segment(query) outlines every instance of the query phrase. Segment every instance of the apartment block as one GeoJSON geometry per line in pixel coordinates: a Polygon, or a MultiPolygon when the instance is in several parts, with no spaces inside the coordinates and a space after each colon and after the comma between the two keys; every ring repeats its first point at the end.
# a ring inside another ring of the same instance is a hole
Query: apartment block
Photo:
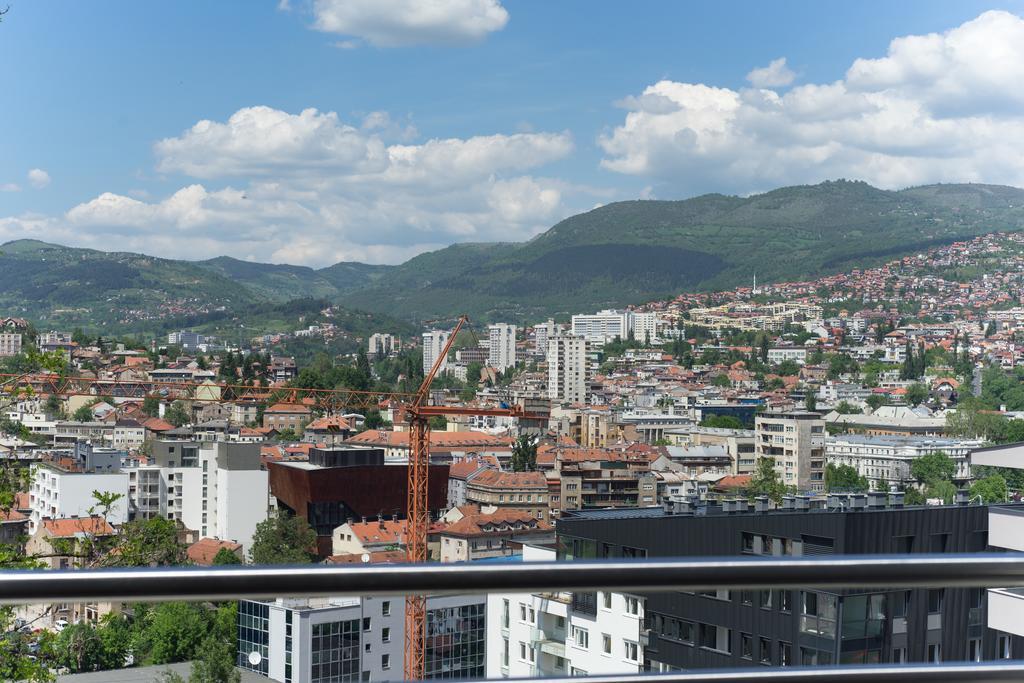
{"type": "Polygon", "coordinates": [[[548,340],[547,364],[548,368],[548,397],[552,402],[569,403],[586,403],[588,398],[588,382],[589,370],[587,352],[587,342],[583,337],[573,336],[556,336],[548,340]]]}
{"type": "Polygon", "coordinates": [[[489,342],[487,364],[501,372],[505,372],[509,368],[514,367],[516,363],[516,326],[503,323],[489,325],[488,330],[489,342]]]}
{"type": "MultiPolygon", "coordinates": [[[[449,332],[441,330],[433,330],[422,334],[422,352],[423,368],[424,374],[429,373],[436,360],[441,354],[448,341],[449,336],[449,332]]],[[[443,372],[446,368],[447,364],[447,358],[440,364],[439,371],[443,372]]]]}
{"type": "Polygon", "coordinates": [[[824,491],[825,451],[825,422],[819,413],[803,411],[758,414],[755,420],[755,457],[767,457],[774,460],[776,470],[786,485],[794,486],[803,491],[824,491]]]}

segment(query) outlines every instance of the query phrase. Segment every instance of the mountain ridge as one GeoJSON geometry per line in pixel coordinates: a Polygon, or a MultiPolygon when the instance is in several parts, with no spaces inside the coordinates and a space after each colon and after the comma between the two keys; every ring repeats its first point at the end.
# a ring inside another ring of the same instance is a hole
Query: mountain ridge
{"type": "Polygon", "coordinates": [[[46,316],[82,303],[79,321],[115,306],[141,311],[178,306],[183,301],[224,308],[305,298],[333,300],[350,308],[412,320],[443,319],[467,312],[477,318],[529,321],[536,316],[556,315],[647,301],[684,291],[726,288],[747,281],[755,271],[762,282],[805,278],[990,232],[1024,230],[1024,189],[989,184],[932,184],[895,191],[877,189],[861,181],[840,180],[779,188],[746,197],[711,193],[683,200],[630,200],[612,203],[567,218],[526,242],[458,243],[413,257],[399,266],[343,262],[321,268],[244,261],[225,255],[192,262],[137,254],[65,247],[33,239],[13,240],[0,246],[0,306],[46,316]]]}

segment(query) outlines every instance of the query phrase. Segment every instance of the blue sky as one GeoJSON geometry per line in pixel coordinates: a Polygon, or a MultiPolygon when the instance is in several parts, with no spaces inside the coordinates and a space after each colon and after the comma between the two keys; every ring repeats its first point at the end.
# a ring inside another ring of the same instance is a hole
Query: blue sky
{"type": "Polygon", "coordinates": [[[1019,162],[1024,101],[1020,91],[1024,2],[735,3],[436,0],[431,13],[412,0],[365,0],[83,3],[12,0],[0,26],[0,59],[6,66],[0,126],[0,240],[29,237],[105,249],[122,248],[170,257],[203,258],[223,253],[255,260],[325,265],[338,260],[398,261],[451,242],[527,238],[567,215],[613,200],[641,197],[682,198],[709,191],[746,194],[790,183],[852,176],[892,188],[925,182],[962,180],[1024,184],[1019,162]],[[759,80],[748,73],[785,57],[759,80]],[[210,129],[188,131],[205,119],[214,123],[210,129]]]}

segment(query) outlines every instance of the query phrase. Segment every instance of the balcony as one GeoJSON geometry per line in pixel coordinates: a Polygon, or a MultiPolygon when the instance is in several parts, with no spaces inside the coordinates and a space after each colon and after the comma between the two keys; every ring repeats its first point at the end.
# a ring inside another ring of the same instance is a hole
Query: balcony
{"type": "MultiPolygon", "coordinates": [[[[576,598],[595,596],[595,591],[635,592],[782,589],[831,591],[850,586],[877,590],[1024,585],[1024,556],[1010,554],[914,555],[881,556],[774,557],[680,560],[541,562],[488,565],[464,564],[387,565],[319,565],[295,567],[182,567],[151,569],[0,571],[0,605],[89,602],[218,601],[246,598],[273,599],[282,596],[336,597],[397,596],[408,594],[453,595],[489,593],[572,592],[576,598]]],[[[759,667],[724,671],[711,669],[661,675],[620,675],[595,677],[602,683],[630,680],[640,683],[967,683],[997,683],[1024,680],[1024,661],[1007,662],[882,665],[853,665],[782,668],[759,667]]],[[[1010,615],[1024,607],[1024,591],[989,590],[990,611],[994,600],[1006,600],[1010,615]]],[[[563,676],[540,660],[532,672],[541,676],[563,676]]],[[[541,650],[545,659],[557,656],[541,650]]]]}

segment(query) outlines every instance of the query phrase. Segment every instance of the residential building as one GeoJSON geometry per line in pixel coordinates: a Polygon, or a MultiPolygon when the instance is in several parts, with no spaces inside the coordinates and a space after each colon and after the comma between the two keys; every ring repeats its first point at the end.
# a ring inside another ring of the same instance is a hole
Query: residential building
{"type": "Polygon", "coordinates": [[[201,538],[187,548],[186,553],[189,560],[196,565],[203,566],[212,566],[216,557],[223,549],[237,557],[240,563],[244,563],[245,558],[242,544],[213,538],[201,538]]]}
{"type": "Polygon", "coordinates": [[[298,369],[294,357],[272,356],[268,372],[270,379],[275,382],[287,382],[295,379],[298,375],[298,369]]]}
{"type": "Polygon", "coordinates": [[[945,453],[958,464],[953,480],[963,484],[971,479],[970,462],[970,453],[982,446],[981,439],[962,439],[946,437],[842,434],[825,437],[826,464],[850,465],[862,476],[867,478],[873,490],[888,490],[891,485],[901,486],[912,482],[911,467],[916,458],[938,451],[945,453]]]}
{"type": "MultiPolygon", "coordinates": [[[[644,603],[637,595],[602,591],[596,593],[576,594],[583,599],[575,599],[572,593],[494,593],[487,596],[487,679],[497,678],[564,677],[572,676],[636,674],[644,670],[643,632],[644,603]]],[[[555,548],[530,544],[523,547],[523,562],[556,560],[555,548]]]]}
{"type": "Polygon", "coordinates": [[[589,369],[587,354],[587,342],[584,338],[576,336],[557,336],[549,338],[547,355],[548,375],[547,397],[553,402],[566,403],[586,403],[589,395],[588,379],[589,369]]]}
{"type": "Polygon", "coordinates": [[[0,332],[0,357],[6,357],[18,355],[22,349],[22,333],[0,332]]]}
{"type": "Polygon", "coordinates": [[[129,475],[117,470],[99,471],[95,469],[86,469],[84,463],[76,459],[63,457],[37,463],[33,468],[32,481],[29,493],[29,500],[31,507],[29,534],[35,534],[44,518],[55,519],[89,517],[98,504],[93,492],[119,496],[110,507],[106,519],[116,526],[128,521],[129,475]]]}
{"type": "Polygon", "coordinates": [[[115,421],[112,444],[114,448],[119,448],[135,450],[142,447],[146,438],[146,428],[134,419],[125,418],[115,421]]]}
{"type": "Polygon", "coordinates": [[[364,516],[360,522],[348,521],[336,528],[332,533],[332,555],[360,555],[379,551],[394,550],[404,550],[408,541],[408,520],[382,517],[368,521],[364,516]]]}
{"type": "Polygon", "coordinates": [[[210,538],[238,543],[248,551],[257,525],[267,518],[269,506],[268,474],[262,467],[259,444],[211,441],[161,440],[153,443],[152,452],[146,464],[126,469],[129,485],[128,497],[135,517],[143,519],[161,517],[180,521],[184,527],[192,532],[193,539],[210,538]]]}
{"type": "Polygon", "coordinates": [[[468,481],[478,473],[491,467],[477,458],[473,458],[464,461],[453,463],[449,468],[448,491],[448,508],[456,508],[466,504],[467,500],[466,494],[468,481]]]}
{"type": "Polygon", "coordinates": [[[548,350],[548,340],[558,335],[560,331],[560,326],[556,325],[553,319],[549,319],[548,321],[534,326],[534,352],[541,355],[546,355],[548,350]]]}
{"type": "Polygon", "coordinates": [[[511,472],[488,469],[478,473],[466,482],[466,502],[475,503],[485,509],[493,507],[499,510],[519,510],[538,520],[549,521],[548,488],[546,477],[541,472],[511,472]]]}
{"type": "Polygon", "coordinates": [[[604,453],[595,453],[593,457],[558,461],[558,474],[560,482],[560,492],[559,519],[569,510],[643,507],[657,505],[657,477],[649,469],[649,461],[631,462],[621,459],[608,459],[604,453]]]}
{"type": "MultiPolygon", "coordinates": [[[[722,590],[641,594],[646,601],[644,659],[650,671],[759,666],[811,666],[833,664],[977,661],[1020,655],[1020,639],[986,628],[984,589],[953,587],[901,590],[722,590]]],[[[826,509],[811,509],[809,498],[788,499],[789,510],[748,509],[745,500],[740,511],[715,505],[692,507],[688,502],[643,510],[579,512],[558,521],[560,560],[608,557],[694,557],[838,555],[864,555],[898,553],[971,553],[986,550],[990,508],[971,505],[902,507],[902,494],[892,494],[892,507],[886,494],[875,493],[837,499],[826,509]]],[[[574,600],[582,600],[586,594],[575,593],[574,600]]]]}
{"type": "MultiPolygon", "coordinates": [[[[272,602],[240,601],[238,618],[239,632],[236,666],[284,683],[324,683],[330,681],[404,681],[403,658],[405,642],[404,601],[396,598],[350,598],[282,599],[272,602]]],[[[486,596],[428,596],[426,603],[425,679],[482,679],[485,675],[486,621],[486,596]]]]}
{"type": "Polygon", "coordinates": [[[180,331],[172,332],[167,335],[167,344],[178,346],[185,350],[191,351],[199,349],[200,346],[207,343],[207,339],[204,335],[188,330],[182,330],[180,331]]]}
{"type": "MultiPolygon", "coordinates": [[[[449,331],[437,330],[422,333],[422,352],[423,368],[424,374],[429,373],[433,366],[436,360],[442,353],[448,341],[449,335],[449,331]]],[[[446,357],[439,366],[439,371],[442,372],[446,369],[447,363],[446,357]]]]}
{"type": "Polygon", "coordinates": [[[399,340],[395,335],[384,333],[373,333],[368,340],[368,356],[375,360],[387,357],[397,352],[399,348],[399,340]]]}
{"type": "Polygon", "coordinates": [[[98,443],[110,443],[113,439],[115,428],[115,422],[90,421],[86,422],[70,421],[61,420],[56,423],[54,429],[54,445],[58,447],[62,446],[69,447],[76,442],[86,440],[98,443]]]}
{"type": "MultiPolygon", "coordinates": [[[[509,439],[478,431],[433,431],[429,434],[431,462],[435,464],[445,464],[452,463],[472,457],[492,456],[502,464],[507,464],[511,456],[511,445],[509,439]]],[[[404,464],[408,462],[410,433],[405,431],[366,430],[346,440],[343,445],[383,448],[385,455],[385,463],[404,464]]]]}
{"type": "Polygon", "coordinates": [[[254,401],[238,401],[230,404],[230,422],[237,425],[249,425],[257,422],[258,418],[258,404],[254,401]]]}
{"type": "Polygon", "coordinates": [[[264,410],[262,427],[275,429],[279,432],[289,430],[298,435],[302,434],[305,427],[312,419],[312,412],[308,406],[296,403],[277,403],[264,410]]]}
{"type": "Polygon", "coordinates": [[[757,458],[768,457],[775,461],[775,468],[787,486],[794,486],[803,491],[824,491],[825,451],[825,421],[818,412],[792,411],[780,413],[763,413],[756,416],[755,423],[755,454],[757,458]]]}
{"type": "Polygon", "coordinates": [[[510,509],[499,509],[492,512],[481,512],[478,507],[468,505],[458,509],[461,518],[436,531],[439,544],[439,557],[441,562],[466,562],[501,557],[508,557],[518,552],[524,543],[553,543],[555,539],[553,528],[549,523],[522,510],[510,509]]]}
{"type": "Polygon", "coordinates": [[[509,368],[514,367],[516,363],[516,326],[504,323],[496,323],[488,326],[489,337],[488,356],[487,364],[503,373],[509,368]]]}
{"type": "Polygon", "coordinates": [[[787,346],[781,347],[769,348],[767,355],[767,362],[774,365],[788,361],[791,361],[801,365],[805,364],[807,357],[807,351],[806,347],[787,346]]]}
{"type": "Polygon", "coordinates": [[[354,433],[353,427],[347,418],[337,415],[318,418],[307,424],[304,429],[302,440],[307,442],[329,447],[340,445],[354,433]]]}

